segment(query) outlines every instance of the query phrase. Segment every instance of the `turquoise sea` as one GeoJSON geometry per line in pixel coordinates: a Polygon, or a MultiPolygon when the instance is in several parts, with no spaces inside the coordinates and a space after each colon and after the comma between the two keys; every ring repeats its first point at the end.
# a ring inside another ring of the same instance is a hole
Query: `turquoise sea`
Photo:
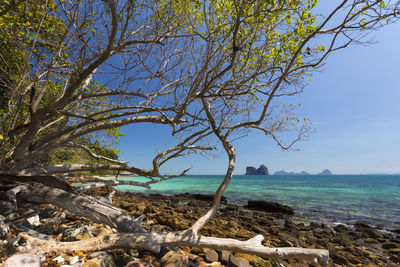
{"type": "MultiPolygon", "coordinates": [[[[315,175],[305,176],[301,175],[281,176],[254,176],[236,175],[224,195],[230,201],[245,204],[249,199],[273,201],[292,206],[296,212],[295,217],[300,220],[317,220],[329,224],[340,223],[351,224],[360,220],[365,221],[373,225],[387,229],[400,229],[400,175],[339,175],[321,176],[315,175]]],[[[182,177],[176,178],[152,185],[152,190],[130,186],[118,186],[117,190],[149,193],[173,194],[189,192],[194,193],[213,194],[223,178],[223,175],[189,175],[182,177]]],[[[144,178],[136,177],[121,177],[121,179],[138,180],[143,181],[144,178]]]]}

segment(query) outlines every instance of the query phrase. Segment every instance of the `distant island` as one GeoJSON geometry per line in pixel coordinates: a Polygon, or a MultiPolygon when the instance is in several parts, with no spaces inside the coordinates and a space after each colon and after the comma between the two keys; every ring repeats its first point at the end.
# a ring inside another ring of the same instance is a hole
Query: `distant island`
{"type": "Polygon", "coordinates": [[[254,168],[256,167],[250,166],[246,167],[246,171],[245,175],[268,175],[268,168],[264,165],[262,163],[258,169],[254,168]]]}
{"type": "MultiPolygon", "coordinates": [[[[273,174],[274,175],[313,175],[307,172],[303,171],[302,171],[298,173],[294,172],[288,172],[281,170],[282,171],[278,171],[273,174]]],[[[334,174],[328,169],[326,169],[317,174],[315,175],[330,175],[334,174]]]]}

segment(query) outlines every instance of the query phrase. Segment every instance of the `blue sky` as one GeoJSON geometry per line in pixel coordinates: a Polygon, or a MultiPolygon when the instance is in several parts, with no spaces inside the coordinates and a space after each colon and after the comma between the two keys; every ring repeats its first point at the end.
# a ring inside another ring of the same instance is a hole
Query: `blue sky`
{"type": "MultiPolygon", "coordinates": [[[[327,60],[322,72],[314,74],[303,94],[290,100],[302,104],[297,113],[298,117],[310,117],[315,132],[307,140],[297,144],[296,148],[300,151],[283,151],[274,144],[272,140],[262,135],[253,134],[234,143],[237,150],[237,161],[235,174],[244,174],[246,166],[258,166],[264,163],[272,173],[279,170],[294,171],[305,171],[316,173],[327,168],[337,174],[394,173],[400,173],[400,22],[371,33],[368,37],[378,42],[367,46],[352,46],[334,54],[327,60]]],[[[129,161],[134,167],[150,168],[154,151],[174,143],[173,139],[169,137],[169,128],[150,125],[136,125],[122,127],[125,134],[118,147],[121,151],[120,159],[129,161]]],[[[191,166],[190,174],[223,174],[228,160],[222,152],[217,158],[211,160],[198,156],[172,161],[162,170],[167,172],[174,173],[191,166]]]]}

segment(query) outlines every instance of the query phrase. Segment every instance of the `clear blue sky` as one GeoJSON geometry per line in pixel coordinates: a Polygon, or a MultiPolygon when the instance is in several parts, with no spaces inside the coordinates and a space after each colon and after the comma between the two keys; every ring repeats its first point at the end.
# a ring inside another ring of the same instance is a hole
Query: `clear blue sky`
{"type": "MultiPolygon", "coordinates": [[[[258,166],[264,163],[272,173],[279,170],[294,171],[305,171],[316,173],[327,168],[336,174],[395,173],[400,173],[400,22],[395,25],[390,25],[370,34],[369,38],[374,39],[378,43],[367,46],[352,46],[336,53],[329,58],[321,73],[315,73],[304,93],[291,101],[302,104],[297,116],[310,118],[315,131],[307,140],[297,144],[298,151],[285,152],[276,146],[273,141],[263,135],[251,135],[234,143],[237,149],[237,161],[235,174],[244,174],[246,166],[258,166]]],[[[127,134],[120,141],[121,159],[129,161],[131,165],[141,168],[150,168],[155,149],[174,144],[173,138],[169,138],[169,129],[165,127],[146,125],[134,125],[121,128],[127,134]]],[[[222,152],[219,157],[211,160],[198,156],[172,161],[162,171],[176,173],[185,168],[192,166],[191,174],[221,174],[225,172],[227,161],[226,157],[222,152]]]]}

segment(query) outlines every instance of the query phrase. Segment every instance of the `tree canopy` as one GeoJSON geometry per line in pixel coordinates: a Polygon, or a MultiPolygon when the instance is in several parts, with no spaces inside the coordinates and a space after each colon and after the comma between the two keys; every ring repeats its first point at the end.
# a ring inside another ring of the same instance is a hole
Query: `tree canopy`
{"type": "MultiPolygon", "coordinates": [[[[309,122],[295,117],[295,106],[279,103],[280,97],[301,93],[312,75],[332,53],[354,43],[362,43],[366,34],[387,24],[394,23],[400,14],[398,1],[364,0],[342,1],[328,14],[318,15],[314,12],[317,0],[287,0],[250,1],[224,0],[208,1],[152,0],[134,1],[114,0],[26,1],[8,0],[0,4],[0,105],[0,169],[10,174],[51,174],[92,170],[127,170],[134,174],[149,177],[149,182],[141,185],[147,187],[152,183],[175,177],[161,173],[160,169],[168,160],[194,153],[209,153],[215,150],[215,142],[220,142],[229,159],[226,175],[216,194],[212,208],[192,226],[191,230],[196,237],[198,231],[215,213],[222,195],[232,177],[236,154],[232,141],[252,131],[258,131],[274,139],[282,149],[288,149],[309,132],[309,122]],[[96,155],[100,150],[91,144],[116,138],[120,135],[119,127],[137,123],[150,123],[170,126],[172,135],[176,137],[176,145],[155,155],[150,169],[129,165],[116,159],[114,155],[96,155]],[[101,158],[103,164],[84,164],[50,165],[42,159],[51,152],[63,147],[85,151],[94,158],[101,158]],[[298,134],[291,140],[282,140],[280,133],[291,130],[298,134]]],[[[179,170],[181,175],[189,170],[179,170]]]]}

